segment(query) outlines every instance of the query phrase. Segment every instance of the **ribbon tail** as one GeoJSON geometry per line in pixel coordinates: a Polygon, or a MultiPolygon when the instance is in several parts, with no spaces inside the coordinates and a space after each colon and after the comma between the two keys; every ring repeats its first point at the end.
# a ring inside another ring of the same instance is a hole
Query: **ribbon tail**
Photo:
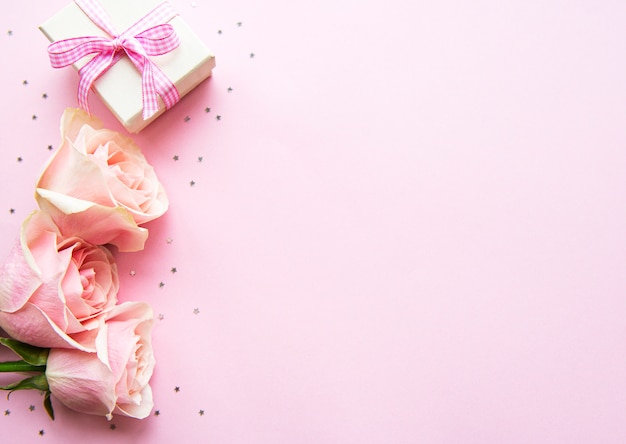
{"type": "Polygon", "coordinates": [[[152,64],[148,61],[144,59],[144,63],[142,77],[142,91],[143,109],[142,116],[145,121],[150,118],[158,111],[159,107],[158,96],[155,85],[152,64]]]}
{"type": "Polygon", "coordinates": [[[180,96],[176,87],[167,76],[163,73],[161,69],[148,59],[144,57],[143,64],[142,85],[143,107],[142,117],[145,121],[150,118],[159,111],[160,106],[158,97],[161,97],[166,109],[169,109],[180,100],[180,96]]]}
{"type": "Polygon", "coordinates": [[[117,60],[114,53],[109,51],[109,52],[99,54],[79,70],[80,79],[78,87],[78,103],[80,107],[90,115],[90,112],[88,100],[88,95],[95,81],[111,67],[117,60]]]}

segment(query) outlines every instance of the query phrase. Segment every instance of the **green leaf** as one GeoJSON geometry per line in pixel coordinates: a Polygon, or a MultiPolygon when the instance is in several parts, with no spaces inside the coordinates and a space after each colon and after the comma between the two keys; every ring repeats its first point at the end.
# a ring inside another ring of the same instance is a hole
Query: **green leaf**
{"type": "Polygon", "coordinates": [[[10,338],[0,338],[0,343],[9,348],[22,358],[26,362],[35,366],[44,366],[46,365],[49,352],[49,348],[42,348],[23,343],[10,338]]]}
{"type": "Polygon", "coordinates": [[[36,375],[8,385],[4,386],[0,386],[0,390],[9,390],[12,392],[18,390],[22,390],[35,389],[40,391],[45,392],[49,391],[49,386],[45,374],[41,373],[41,374],[36,375]]]}
{"type": "Polygon", "coordinates": [[[54,413],[51,401],[51,391],[46,391],[44,399],[43,404],[46,411],[52,420],[54,420],[54,413]]]}

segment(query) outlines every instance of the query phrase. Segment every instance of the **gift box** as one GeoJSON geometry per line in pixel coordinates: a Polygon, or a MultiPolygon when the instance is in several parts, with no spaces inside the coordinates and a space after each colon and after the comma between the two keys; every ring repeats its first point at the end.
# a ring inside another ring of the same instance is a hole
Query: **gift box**
{"type": "MultiPolygon", "coordinates": [[[[122,57],[93,82],[91,90],[99,97],[130,133],[138,132],[154,120],[166,110],[166,105],[160,96],[153,116],[146,116],[144,110],[145,82],[142,78],[142,73],[122,51],[117,51],[122,57]]],[[[149,59],[174,85],[180,99],[209,76],[215,66],[215,58],[211,52],[180,16],[177,15],[166,21],[173,28],[180,43],[176,48],[162,55],[150,55],[149,59]]],[[[69,39],[90,36],[102,37],[112,40],[112,36],[99,27],[79,5],[74,1],[40,26],[42,33],[52,42],[59,42],[69,39]]],[[[164,0],[97,0],[97,7],[104,11],[117,32],[123,33],[162,4],[164,0]]],[[[71,64],[78,71],[98,54],[89,54],[71,64]]],[[[84,0],[80,3],[92,3],[94,0],[84,0]]]]}

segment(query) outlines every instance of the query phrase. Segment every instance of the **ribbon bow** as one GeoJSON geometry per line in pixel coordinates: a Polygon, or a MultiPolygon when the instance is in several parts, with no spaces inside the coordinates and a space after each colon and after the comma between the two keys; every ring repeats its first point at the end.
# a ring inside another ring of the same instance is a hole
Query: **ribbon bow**
{"type": "Polygon", "coordinates": [[[88,95],[93,83],[122,57],[125,52],[142,75],[143,120],[150,119],[159,109],[158,95],[162,99],[167,110],[181,98],[175,86],[165,74],[147,57],[168,53],[179,46],[180,40],[172,26],[166,22],[178,14],[167,2],[162,3],[121,34],[117,33],[107,13],[96,0],[74,0],[91,21],[108,34],[111,38],[96,36],[77,37],[58,41],[49,45],[48,50],[51,63],[55,69],[71,65],[87,55],[97,54],[79,70],[78,100],[79,106],[89,113],[88,95]]]}

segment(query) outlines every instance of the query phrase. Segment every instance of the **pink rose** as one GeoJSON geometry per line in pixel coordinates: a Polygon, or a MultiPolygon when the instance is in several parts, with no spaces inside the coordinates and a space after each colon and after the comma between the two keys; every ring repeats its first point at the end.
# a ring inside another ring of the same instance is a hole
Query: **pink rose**
{"type": "Polygon", "coordinates": [[[0,267],[0,327],[14,339],[41,347],[58,347],[75,348],[87,351],[95,351],[95,342],[104,314],[113,308],[117,300],[118,282],[117,268],[113,256],[105,247],[92,245],[77,237],[64,238],[48,214],[36,210],[27,218],[22,227],[20,242],[12,249],[9,256],[0,267]]]}
{"type": "Polygon", "coordinates": [[[41,209],[50,213],[62,233],[77,236],[97,245],[108,243],[116,245],[122,251],[135,251],[143,249],[148,230],[139,226],[164,214],[168,207],[168,199],[153,169],[132,140],[116,132],[102,128],[102,123],[78,109],[66,109],[61,120],[62,145],[49,161],[37,183],[36,197],[41,209]]]}
{"type": "Polygon", "coordinates": [[[110,419],[112,414],[116,413],[140,419],[148,416],[153,408],[152,392],[149,383],[155,365],[150,336],[153,323],[152,310],[148,304],[137,302],[128,302],[116,306],[109,314],[97,340],[98,346],[98,353],[88,353],[77,350],[61,349],[51,349],[47,360],[46,375],[50,391],[55,397],[69,408],[85,413],[106,416],[110,419]]]}

